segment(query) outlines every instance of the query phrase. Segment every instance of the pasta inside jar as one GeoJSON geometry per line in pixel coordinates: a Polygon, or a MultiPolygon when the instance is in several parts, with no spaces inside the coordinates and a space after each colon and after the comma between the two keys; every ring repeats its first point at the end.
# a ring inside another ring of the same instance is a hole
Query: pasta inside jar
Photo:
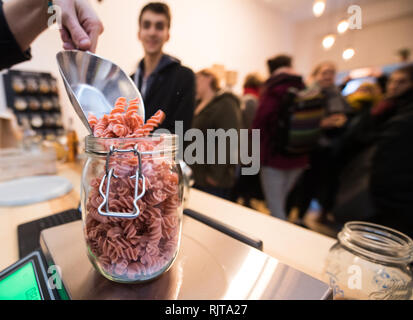
{"type": "Polygon", "coordinates": [[[180,240],[182,219],[182,202],[183,186],[179,164],[175,159],[177,135],[162,135],[139,138],[98,138],[90,136],[86,138],[86,147],[88,158],[83,171],[82,192],[84,231],[89,258],[100,273],[109,279],[118,282],[140,282],[155,278],[166,271],[172,264],[178,252],[180,240]],[[140,154],[140,158],[133,152],[123,152],[125,150],[133,150],[132,146],[137,148],[140,154]],[[122,152],[111,152],[114,147],[122,152]],[[109,180],[107,174],[110,170],[112,174],[109,180]],[[139,167],[143,179],[139,179],[139,167]],[[136,217],[125,217],[138,213],[136,217]],[[144,194],[137,200],[137,194],[144,194]],[[137,210],[133,207],[135,201],[137,210]]]}
{"type": "Polygon", "coordinates": [[[95,268],[105,277],[116,282],[133,283],[146,281],[156,278],[170,268],[178,253],[181,235],[182,215],[183,181],[180,167],[176,157],[178,146],[178,136],[169,134],[150,135],[151,131],[161,123],[166,116],[162,111],[158,111],[145,123],[138,114],[139,100],[135,99],[128,101],[122,97],[117,99],[111,114],[106,114],[99,120],[93,114],[89,114],[89,123],[94,135],[86,137],[86,152],[88,156],[82,175],[82,216],[88,256],[95,268]]]}

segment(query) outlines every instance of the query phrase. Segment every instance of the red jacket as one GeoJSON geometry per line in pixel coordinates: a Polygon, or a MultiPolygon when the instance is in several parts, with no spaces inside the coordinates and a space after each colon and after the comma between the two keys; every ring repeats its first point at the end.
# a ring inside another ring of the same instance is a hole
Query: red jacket
{"type": "Polygon", "coordinates": [[[277,139],[274,135],[277,118],[282,99],[290,87],[294,87],[300,90],[306,88],[300,76],[282,73],[269,78],[266,83],[260,99],[258,108],[252,126],[253,129],[260,129],[260,155],[261,165],[284,170],[303,168],[307,166],[309,161],[308,156],[294,157],[286,157],[279,154],[274,154],[272,150],[273,148],[272,139],[277,139]]]}

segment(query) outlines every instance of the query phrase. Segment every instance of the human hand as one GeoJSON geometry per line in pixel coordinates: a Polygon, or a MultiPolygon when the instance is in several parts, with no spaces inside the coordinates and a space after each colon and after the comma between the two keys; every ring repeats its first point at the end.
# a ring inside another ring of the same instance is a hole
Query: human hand
{"type": "Polygon", "coordinates": [[[347,119],[346,115],[342,114],[335,114],[328,116],[322,120],[320,124],[321,128],[326,128],[324,129],[333,128],[339,128],[343,126],[347,121],[347,119]]]}
{"type": "Polygon", "coordinates": [[[86,0],[54,0],[54,5],[60,6],[62,15],[61,20],[62,26],[60,26],[60,32],[63,43],[63,48],[66,50],[77,49],[95,52],[99,35],[103,32],[103,26],[100,20],[90,5],[86,0]]]}

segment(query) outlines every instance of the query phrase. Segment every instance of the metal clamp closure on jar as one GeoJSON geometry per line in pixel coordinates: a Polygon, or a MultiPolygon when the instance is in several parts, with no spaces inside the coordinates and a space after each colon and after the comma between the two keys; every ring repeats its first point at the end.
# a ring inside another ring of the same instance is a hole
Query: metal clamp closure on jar
{"type": "Polygon", "coordinates": [[[142,158],[141,154],[138,150],[138,145],[135,145],[133,149],[115,149],[113,145],[110,146],[110,150],[107,154],[105,168],[105,174],[102,179],[100,184],[99,191],[100,195],[102,196],[103,200],[98,209],[98,213],[103,216],[115,217],[120,218],[136,218],[140,214],[140,210],[137,203],[139,199],[143,197],[145,193],[145,178],[142,173],[142,158]],[[133,205],[135,211],[127,213],[115,212],[111,212],[109,209],[109,194],[111,179],[113,177],[117,179],[120,178],[114,174],[114,168],[109,169],[109,164],[110,158],[115,152],[124,153],[133,152],[138,158],[138,167],[134,176],[129,176],[130,180],[135,178],[135,187],[133,205]],[[142,190],[138,195],[139,181],[140,179],[142,182],[142,190]],[[104,183],[107,178],[106,193],[103,190],[104,183]],[[101,209],[105,206],[106,212],[101,209]]]}

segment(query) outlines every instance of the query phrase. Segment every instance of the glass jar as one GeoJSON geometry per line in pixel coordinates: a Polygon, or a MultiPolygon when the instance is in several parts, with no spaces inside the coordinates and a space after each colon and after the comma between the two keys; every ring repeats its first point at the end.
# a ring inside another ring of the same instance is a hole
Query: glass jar
{"type": "Polygon", "coordinates": [[[371,223],[354,221],[346,223],[343,229],[338,235],[338,242],[331,247],[326,263],[325,272],[326,281],[333,290],[334,299],[389,300],[399,299],[404,300],[412,299],[413,282],[412,278],[413,242],[409,237],[393,229],[371,223]]]}
{"type": "Polygon", "coordinates": [[[86,148],[87,160],[84,166],[82,176],[82,209],[83,229],[87,247],[87,254],[94,267],[104,276],[113,281],[124,283],[137,283],[155,279],[169,269],[177,256],[181,239],[183,186],[181,169],[177,160],[178,135],[154,135],[141,138],[97,138],[93,136],[86,136],[86,148]]]}

